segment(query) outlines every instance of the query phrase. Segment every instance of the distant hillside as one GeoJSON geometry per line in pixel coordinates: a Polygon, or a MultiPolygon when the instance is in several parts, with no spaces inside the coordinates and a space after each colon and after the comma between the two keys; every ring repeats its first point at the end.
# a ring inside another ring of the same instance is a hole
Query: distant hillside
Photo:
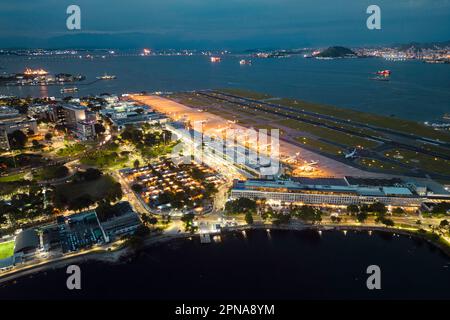
{"type": "Polygon", "coordinates": [[[326,49],[317,55],[317,57],[326,57],[337,58],[342,57],[355,56],[356,54],[355,52],[348,48],[339,46],[334,46],[326,49]]]}
{"type": "Polygon", "coordinates": [[[441,42],[434,42],[426,43],[412,42],[407,44],[403,44],[395,45],[398,49],[404,51],[412,49],[418,50],[425,49],[434,49],[445,48],[450,46],[450,41],[445,41],[441,42]]]}

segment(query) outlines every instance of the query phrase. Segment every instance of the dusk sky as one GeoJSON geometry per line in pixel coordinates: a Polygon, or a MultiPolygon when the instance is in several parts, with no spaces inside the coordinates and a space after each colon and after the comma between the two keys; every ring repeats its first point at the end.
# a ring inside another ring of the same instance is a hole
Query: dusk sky
{"type": "Polygon", "coordinates": [[[450,0],[255,0],[129,0],[125,1],[109,0],[0,0],[0,47],[29,46],[69,46],[68,36],[77,34],[78,44],[93,45],[95,41],[99,46],[106,45],[129,46],[138,45],[141,40],[142,45],[156,47],[199,47],[232,48],[324,46],[337,44],[346,45],[386,44],[416,41],[423,42],[450,40],[450,0]],[[66,7],[71,4],[76,4],[81,7],[82,23],[82,31],[69,31],[66,27],[66,7]],[[366,27],[366,9],[371,3],[381,6],[382,20],[382,30],[369,31],[366,27]],[[109,34],[100,40],[99,34],[109,34]],[[127,38],[130,33],[139,34],[127,38]]]}

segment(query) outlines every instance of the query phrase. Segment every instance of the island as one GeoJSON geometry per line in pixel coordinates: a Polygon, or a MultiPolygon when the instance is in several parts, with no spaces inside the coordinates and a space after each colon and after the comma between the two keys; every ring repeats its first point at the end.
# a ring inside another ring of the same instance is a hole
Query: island
{"type": "Polygon", "coordinates": [[[357,56],[355,52],[348,48],[340,46],[332,46],[320,52],[316,57],[321,58],[340,58],[355,57],[357,56]]]}

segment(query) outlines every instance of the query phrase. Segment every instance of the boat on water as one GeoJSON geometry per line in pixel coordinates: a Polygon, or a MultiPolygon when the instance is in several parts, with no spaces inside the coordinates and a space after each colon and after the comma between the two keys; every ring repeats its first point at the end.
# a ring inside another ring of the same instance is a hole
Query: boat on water
{"type": "Polygon", "coordinates": [[[77,92],[78,90],[78,88],[76,87],[66,87],[68,88],[63,88],[59,91],[62,93],[70,93],[77,92]]]}
{"type": "Polygon", "coordinates": [[[212,63],[216,63],[221,62],[221,58],[220,57],[212,56],[211,58],[210,56],[210,60],[212,63]]]}
{"type": "Polygon", "coordinates": [[[111,80],[116,79],[116,76],[114,75],[103,74],[105,75],[96,77],[97,79],[102,80],[111,80]]]}
{"type": "Polygon", "coordinates": [[[387,77],[382,76],[379,76],[375,77],[369,78],[370,80],[381,81],[389,81],[391,80],[387,77]]]}
{"type": "Polygon", "coordinates": [[[380,70],[374,73],[377,76],[369,78],[370,80],[381,81],[389,81],[390,79],[391,71],[389,70],[380,70]]]}
{"type": "Polygon", "coordinates": [[[252,63],[252,61],[251,60],[247,60],[243,59],[239,61],[240,65],[251,65],[252,63]]]}
{"type": "Polygon", "coordinates": [[[376,72],[377,75],[388,76],[392,75],[391,74],[391,70],[380,70],[376,72]]]}

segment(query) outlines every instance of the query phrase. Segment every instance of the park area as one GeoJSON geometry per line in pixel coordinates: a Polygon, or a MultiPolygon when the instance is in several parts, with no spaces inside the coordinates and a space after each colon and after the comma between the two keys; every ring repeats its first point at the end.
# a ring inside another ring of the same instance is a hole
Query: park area
{"type": "Polygon", "coordinates": [[[97,178],[79,181],[75,180],[69,183],[63,185],[59,185],[55,192],[55,205],[59,208],[67,207],[70,210],[78,211],[87,208],[97,202],[102,200],[111,201],[119,200],[122,196],[121,185],[111,176],[107,175],[103,175],[97,178]]]}

